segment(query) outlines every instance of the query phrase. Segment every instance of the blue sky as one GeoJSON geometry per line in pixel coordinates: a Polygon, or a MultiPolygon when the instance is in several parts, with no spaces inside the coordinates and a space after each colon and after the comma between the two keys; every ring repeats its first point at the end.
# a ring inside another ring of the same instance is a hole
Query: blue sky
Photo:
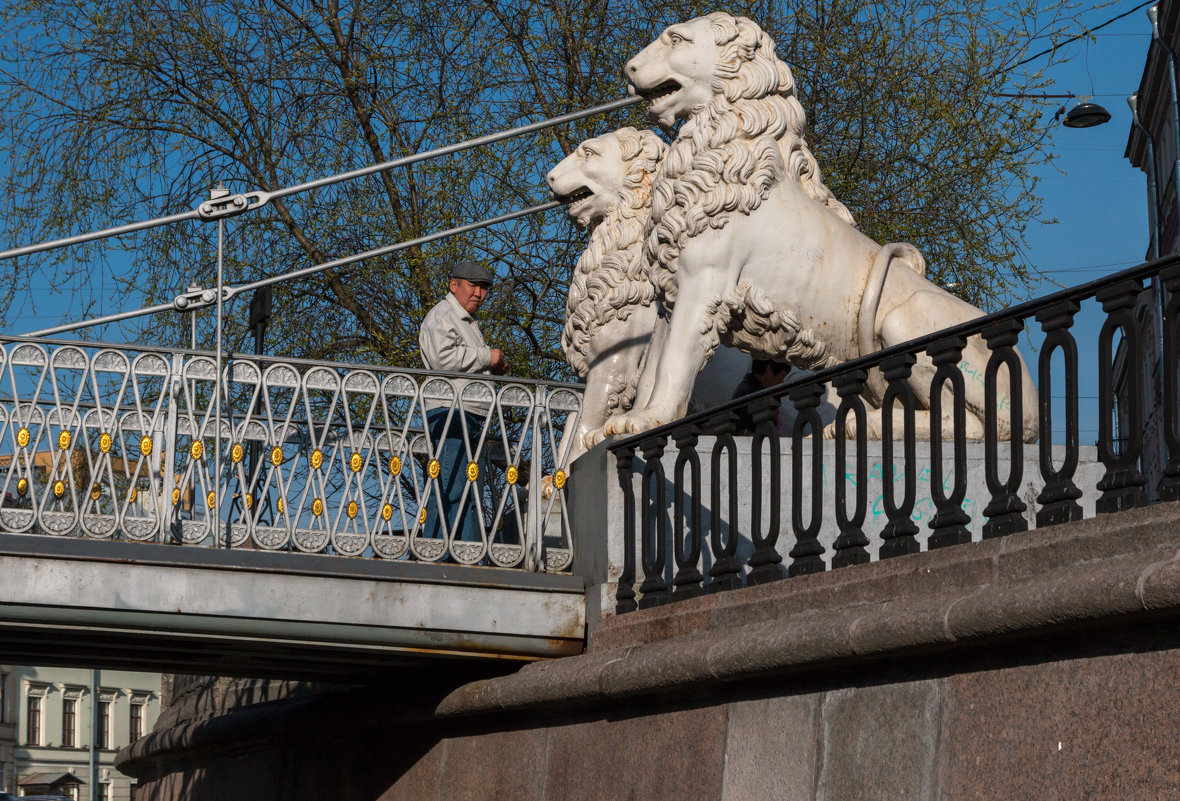
{"type": "MultiPolygon", "coordinates": [[[[1123,157],[1132,119],[1125,98],[1137,90],[1151,39],[1151,27],[1143,8],[1097,32],[1092,42],[1081,41],[1065,46],[1069,62],[1052,67],[1048,73],[1055,83],[1047,92],[1091,95],[1113,115],[1107,124],[1088,129],[1056,128],[1051,148],[1057,157],[1054,163],[1039,170],[1045,216],[1057,222],[1029,227],[1029,260],[1047,276],[1037,295],[1045,294],[1061,286],[1074,286],[1143,262],[1149,246],[1145,176],[1123,157]]],[[[1095,302],[1088,301],[1075,322],[1080,353],[1081,443],[1092,445],[1097,435],[1096,342],[1102,316],[1095,302]]],[[[1134,0],[1088,13],[1083,20],[1094,26],[1138,4],[1134,0]]],[[[1034,374],[1036,354],[1026,354],[1034,374]]],[[[1035,332],[1029,332],[1034,345],[1041,339],[1035,332]]],[[[1060,418],[1054,421],[1054,429],[1061,431],[1060,418]]],[[[1062,100],[1069,107],[1079,101],[1062,100]]]]}
{"type": "MultiPolygon", "coordinates": [[[[1030,228],[1030,260],[1051,278],[1065,285],[1074,285],[1144,260],[1147,245],[1146,186],[1144,176],[1122,157],[1132,120],[1125,98],[1137,89],[1150,40],[1150,27],[1145,12],[1136,12],[1098,32],[1094,41],[1069,44],[1065,50],[1073,59],[1048,71],[1056,85],[1048,92],[1090,95],[1110,112],[1113,118],[1103,126],[1087,129],[1070,129],[1058,126],[1051,149],[1057,156],[1055,163],[1041,169],[1040,193],[1043,197],[1045,214],[1058,222],[1030,228]]],[[[1118,13],[1118,7],[1091,12],[1087,21],[1100,22],[1118,13]]],[[[1078,101],[1063,100],[1068,107],[1078,101]]]]}

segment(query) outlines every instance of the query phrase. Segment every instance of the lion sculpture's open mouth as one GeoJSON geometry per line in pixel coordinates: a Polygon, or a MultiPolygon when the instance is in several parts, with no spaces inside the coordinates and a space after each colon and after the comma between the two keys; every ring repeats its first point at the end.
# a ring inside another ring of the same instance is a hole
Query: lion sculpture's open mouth
{"type": "Polygon", "coordinates": [[[636,90],[644,99],[650,102],[654,102],[665,98],[673,94],[681,89],[681,84],[674,80],[668,80],[652,88],[641,88],[637,87],[636,90]]]}
{"type": "Polygon", "coordinates": [[[567,211],[568,216],[576,218],[580,212],[584,209],[588,201],[594,197],[593,191],[587,187],[583,186],[575,189],[568,193],[561,195],[553,193],[554,199],[566,204],[568,204],[567,211]]]}

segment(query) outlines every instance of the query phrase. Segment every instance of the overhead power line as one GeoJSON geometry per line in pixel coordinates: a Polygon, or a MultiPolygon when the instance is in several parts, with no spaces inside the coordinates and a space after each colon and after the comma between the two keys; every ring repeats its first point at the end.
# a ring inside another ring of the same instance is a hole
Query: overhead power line
{"type": "Polygon", "coordinates": [[[1048,55],[1068,44],[1083,38],[1149,5],[1154,4],[1158,0],[1147,0],[1130,9],[1095,26],[1085,29],[1080,33],[1026,58],[1012,65],[1011,69],[1024,65],[1044,56],[1048,55]]]}

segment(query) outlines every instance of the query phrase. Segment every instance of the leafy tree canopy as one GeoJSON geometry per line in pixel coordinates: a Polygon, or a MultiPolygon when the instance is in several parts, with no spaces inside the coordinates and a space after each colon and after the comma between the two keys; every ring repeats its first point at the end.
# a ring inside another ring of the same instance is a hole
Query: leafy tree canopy
{"type": "MultiPolygon", "coordinates": [[[[11,247],[193,208],[218,181],[235,191],[273,190],[605,102],[623,96],[622,64],[668,24],[713,10],[692,0],[653,4],[547,0],[352,2],[197,0],[22,0],[0,10],[9,39],[1,80],[0,147],[6,160],[4,242],[11,247]]],[[[926,253],[933,279],[955,284],[965,298],[986,308],[1027,293],[1033,276],[1021,255],[1024,229],[1041,216],[1033,169],[1047,160],[1041,100],[997,96],[1041,91],[1045,78],[1018,62],[1078,28],[1074,9],[1064,0],[903,0],[885,3],[846,0],[739,2],[726,10],[754,18],[776,38],[779,55],[792,65],[811,126],[810,140],[829,184],[867,233],[880,241],[910,240],[926,253]]],[[[485,336],[507,348],[515,373],[538,376],[568,375],[558,344],[569,273],[584,240],[557,211],[277,286],[268,351],[285,355],[418,366],[417,324],[443,291],[448,265],[459,255],[480,259],[502,276],[485,314],[485,336]]],[[[307,266],[542,202],[546,171],[582,139],[627,124],[643,126],[640,108],[625,111],[287,198],[227,222],[226,276],[231,285],[307,266]]],[[[121,238],[130,265],[116,268],[124,302],[164,303],[191,283],[214,283],[216,225],[189,222],[121,238]]],[[[9,261],[2,301],[10,305],[46,276],[64,286],[89,287],[91,305],[112,300],[82,278],[104,259],[98,244],[9,261]]],[[[174,313],[149,319],[136,334],[144,341],[173,345],[187,341],[188,319],[174,313]]],[[[245,303],[238,301],[226,327],[229,347],[244,348],[245,303]]]]}

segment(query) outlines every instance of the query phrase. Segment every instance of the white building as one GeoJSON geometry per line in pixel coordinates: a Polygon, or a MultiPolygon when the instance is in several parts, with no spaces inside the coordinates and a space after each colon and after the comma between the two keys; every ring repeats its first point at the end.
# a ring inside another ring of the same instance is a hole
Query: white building
{"type": "Polygon", "coordinates": [[[16,744],[16,705],[14,699],[15,676],[13,667],[6,665],[0,665],[0,791],[9,791],[16,786],[15,752],[16,744]]]}
{"type": "Polygon", "coordinates": [[[117,750],[151,731],[160,711],[161,675],[111,670],[97,671],[98,727],[91,731],[91,670],[75,668],[0,667],[0,684],[3,688],[0,721],[0,790],[17,795],[50,792],[73,796],[80,801],[91,799],[90,750],[93,743],[98,756],[94,798],[104,801],[132,801],[134,781],[115,770],[113,763],[117,750]],[[77,787],[48,789],[38,783],[50,781],[69,773],[84,783],[77,787]],[[4,738],[11,729],[10,741],[4,738]]]}

